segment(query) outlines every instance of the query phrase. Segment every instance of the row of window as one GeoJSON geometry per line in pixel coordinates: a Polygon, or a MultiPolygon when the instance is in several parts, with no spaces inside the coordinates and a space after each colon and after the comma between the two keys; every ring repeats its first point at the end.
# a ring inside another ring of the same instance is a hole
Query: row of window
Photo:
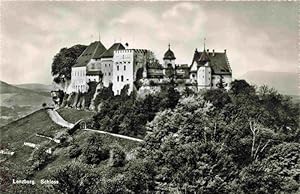
{"type": "Polygon", "coordinates": [[[75,71],[74,74],[76,76],[84,76],[84,74],[85,76],[84,71],[75,71]]]}
{"type": "MultiPolygon", "coordinates": [[[[116,64],[122,64],[122,63],[126,64],[126,61],[122,61],[120,62],[116,62],[116,64]]],[[[127,64],[130,64],[130,61],[127,61],[127,64]]]]}
{"type": "Polygon", "coordinates": [[[80,90],[81,91],[85,90],[84,89],[84,85],[76,85],[75,88],[76,91],[80,90]]]}
{"type": "MultiPolygon", "coordinates": [[[[118,72],[120,68],[118,64],[117,69],[118,72]]],[[[124,65],[124,71],[126,71],[126,65],[124,65]]]]}
{"type": "Polygon", "coordinates": [[[124,76],[122,75],[123,76],[117,76],[117,82],[119,82],[120,81],[120,77],[121,77],[121,82],[125,81],[124,80],[124,76]]]}
{"type": "Polygon", "coordinates": [[[105,77],[106,75],[111,76],[111,73],[110,72],[108,73],[105,72],[104,75],[105,77]]]}

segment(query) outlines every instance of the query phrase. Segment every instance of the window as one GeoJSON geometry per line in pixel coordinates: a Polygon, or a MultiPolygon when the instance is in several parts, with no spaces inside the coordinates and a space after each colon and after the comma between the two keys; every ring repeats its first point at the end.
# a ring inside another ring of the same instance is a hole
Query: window
{"type": "Polygon", "coordinates": [[[108,73],[110,77],[111,75],[110,71],[109,73],[108,73]]]}
{"type": "Polygon", "coordinates": [[[119,82],[119,76],[117,76],[117,82],[119,82]]]}
{"type": "Polygon", "coordinates": [[[105,75],[106,77],[106,73],[105,71],[105,75]]]}
{"type": "Polygon", "coordinates": [[[107,64],[105,64],[105,67],[107,67],[107,64]]]}
{"type": "Polygon", "coordinates": [[[119,66],[117,66],[117,71],[119,71],[119,66]]]}
{"type": "Polygon", "coordinates": [[[126,65],[124,65],[124,70],[126,70],[126,65]]]}
{"type": "Polygon", "coordinates": [[[121,82],[125,81],[124,80],[123,74],[121,77],[121,82]]]}
{"type": "Polygon", "coordinates": [[[117,95],[119,95],[119,90],[117,90],[117,95]]]}

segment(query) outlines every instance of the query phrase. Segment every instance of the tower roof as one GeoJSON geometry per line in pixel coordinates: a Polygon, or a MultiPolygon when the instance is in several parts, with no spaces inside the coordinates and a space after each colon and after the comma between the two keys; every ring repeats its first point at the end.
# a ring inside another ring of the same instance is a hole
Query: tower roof
{"type": "Polygon", "coordinates": [[[170,59],[168,60],[172,60],[176,59],[176,58],[173,52],[170,48],[170,44],[169,43],[169,47],[167,51],[165,52],[163,60],[170,59]]]}
{"type": "Polygon", "coordinates": [[[101,55],[101,58],[112,58],[114,54],[114,51],[117,50],[121,50],[126,48],[120,43],[114,43],[108,50],[101,55]]]}
{"type": "Polygon", "coordinates": [[[106,49],[103,44],[99,41],[94,41],[96,42],[93,42],[83,51],[81,55],[77,58],[76,63],[73,67],[83,67],[87,65],[91,59],[100,54],[104,53],[106,50],[106,49]]]}
{"type": "Polygon", "coordinates": [[[199,62],[203,63],[204,61],[204,63],[210,61],[210,59],[207,52],[204,50],[201,54],[199,60],[199,62]]]}
{"type": "Polygon", "coordinates": [[[204,64],[203,62],[209,62],[210,66],[211,67],[214,74],[231,74],[231,70],[229,62],[227,57],[227,53],[225,52],[215,52],[214,50],[211,52],[207,51],[200,52],[196,50],[193,57],[192,64],[195,62],[196,62],[198,67],[201,66],[205,65],[204,64]]]}

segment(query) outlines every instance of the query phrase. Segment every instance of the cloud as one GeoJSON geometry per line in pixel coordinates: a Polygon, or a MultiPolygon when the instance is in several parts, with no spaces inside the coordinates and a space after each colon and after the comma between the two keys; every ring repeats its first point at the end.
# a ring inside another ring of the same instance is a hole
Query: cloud
{"type": "Polygon", "coordinates": [[[212,2],[83,2],[3,2],[1,6],[1,70],[0,79],[12,83],[36,82],[47,83],[51,81],[50,69],[53,57],[62,47],[69,47],[76,44],[87,44],[98,39],[98,33],[101,32],[101,39],[108,48],[116,41],[128,42],[133,48],[145,48],[153,50],[161,61],[169,43],[176,56],[177,63],[190,64],[195,48],[202,50],[204,37],[206,37],[206,46],[222,53],[226,47],[234,75],[238,77],[248,71],[256,70],[297,72],[297,11],[292,3],[285,4],[252,2],[253,3],[212,2]]]}

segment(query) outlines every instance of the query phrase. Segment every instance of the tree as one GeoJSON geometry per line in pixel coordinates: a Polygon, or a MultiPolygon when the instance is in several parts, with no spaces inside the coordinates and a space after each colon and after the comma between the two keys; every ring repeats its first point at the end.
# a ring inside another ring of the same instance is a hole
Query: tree
{"type": "Polygon", "coordinates": [[[239,184],[242,192],[247,193],[298,193],[300,186],[299,177],[299,173],[295,172],[299,169],[300,157],[299,151],[300,149],[300,143],[283,143],[273,147],[268,153],[266,158],[261,161],[257,161],[244,168],[240,173],[241,180],[239,184]]]}
{"type": "Polygon", "coordinates": [[[116,145],[112,147],[110,151],[111,151],[110,165],[114,167],[121,167],[125,164],[126,154],[119,145],[116,145]]]}
{"type": "Polygon", "coordinates": [[[69,48],[62,48],[54,57],[52,64],[51,72],[54,77],[54,82],[64,85],[67,81],[71,79],[71,69],[75,64],[77,59],[86,48],[86,46],[82,45],[76,45],[69,48]]]}
{"type": "Polygon", "coordinates": [[[79,145],[78,144],[74,144],[70,147],[69,152],[69,157],[72,158],[78,157],[81,153],[81,149],[79,145]]]}
{"type": "Polygon", "coordinates": [[[125,182],[126,187],[133,193],[145,193],[148,191],[153,191],[154,187],[154,165],[152,161],[142,160],[144,159],[136,159],[136,160],[129,162],[126,167],[125,176],[126,179],[125,182]]]}
{"type": "Polygon", "coordinates": [[[251,94],[255,93],[255,88],[249,84],[244,80],[233,80],[235,81],[231,82],[231,87],[230,91],[235,95],[242,94],[251,94]]]}
{"type": "Polygon", "coordinates": [[[82,158],[84,163],[89,164],[99,164],[100,162],[109,158],[109,151],[102,143],[101,137],[97,135],[95,136],[90,136],[87,140],[83,148],[82,149],[82,158]]]}
{"type": "Polygon", "coordinates": [[[172,84],[168,87],[165,98],[162,102],[161,105],[164,108],[169,108],[174,109],[177,104],[180,98],[181,97],[179,92],[175,89],[175,85],[171,83],[172,84]]]}
{"type": "Polygon", "coordinates": [[[50,146],[46,143],[41,145],[32,152],[30,162],[31,160],[32,166],[30,167],[34,170],[40,170],[44,167],[54,159],[54,156],[52,154],[48,153],[49,147],[50,146]]]}
{"type": "Polygon", "coordinates": [[[88,167],[80,163],[76,162],[77,163],[72,163],[63,165],[60,167],[50,171],[46,178],[46,179],[50,180],[54,180],[58,181],[58,184],[53,184],[49,185],[50,190],[55,193],[61,193],[65,194],[74,193],[82,194],[87,193],[91,193],[88,191],[94,191],[99,190],[101,182],[101,176],[98,172],[97,174],[93,173],[93,171],[90,171],[88,167]]]}

